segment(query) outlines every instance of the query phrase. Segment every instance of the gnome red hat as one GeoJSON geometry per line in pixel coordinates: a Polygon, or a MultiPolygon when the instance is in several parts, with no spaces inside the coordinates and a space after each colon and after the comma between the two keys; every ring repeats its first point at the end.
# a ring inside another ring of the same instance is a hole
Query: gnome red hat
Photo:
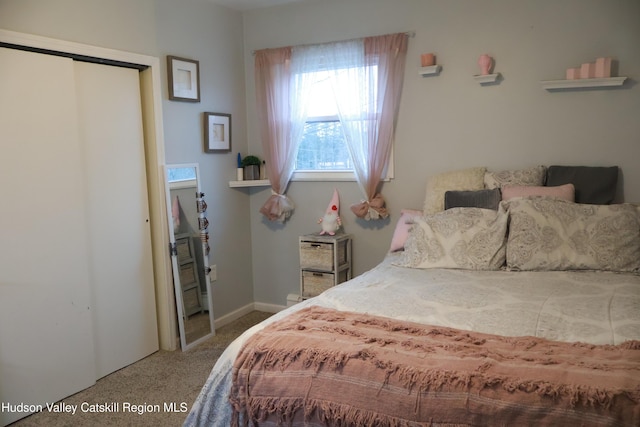
{"type": "Polygon", "coordinates": [[[322,231],[318,234],[322,235],[324,234],[335,235],[336,231],[341,227],[341,220],[339,216],[339,198],[338,194],[337,189],[334,189],[333,197],[332,198],[323,217],[317,222],[321,224],[322,231]]]}
{"type": "Polygon", "coordinates": [[[331,200],[327,208],[326,214],[332,213],[336,213],[334,214],[339,215],[339,196],[337,190],[338,189],[334,189],[334,192],[331,200]]]}

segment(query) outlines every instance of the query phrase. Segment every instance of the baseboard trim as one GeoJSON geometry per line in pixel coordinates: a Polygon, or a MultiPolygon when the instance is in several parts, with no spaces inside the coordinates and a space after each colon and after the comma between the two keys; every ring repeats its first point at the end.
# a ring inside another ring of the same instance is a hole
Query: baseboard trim
{"type": "Polygon", "coordinates": [[[214,325],[216,329],[226,325],[253,311],[261,311],[271,313],[276,313],[286,308],[286,306],[265,303],[255,302],[246,305],[229,313],[218,318],[214,319],[214,325]]]}
{"type": "Polygon", "coordinates": [[[217,329],[232,322],[249,313],[254,310],[254,303],[250,303],[236,310],[229,313],[218,318],[214,319],[214,325],[216,329],[217,329]]]}
{"type": "Polygon", "coordinates": [[[287,307],[285,306],[265,303],[255,302],[254,305],[254,310],[259,311],[270,313],[276,313],[285,309],[287,307]]]}

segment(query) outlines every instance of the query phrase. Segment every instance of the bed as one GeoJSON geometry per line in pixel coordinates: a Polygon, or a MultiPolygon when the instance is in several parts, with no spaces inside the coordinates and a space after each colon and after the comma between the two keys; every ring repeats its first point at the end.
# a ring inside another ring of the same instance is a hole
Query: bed
{"type": "Polygon", "coordinates": [[[630,204],[593,204],[580,177],[570,176],[572,191],[562,182],[544,186],[528,180],[537,172],[547,181],[550,168],[494,174],[479,168],[428,182],[423,210],[404,210],[397,224],[390,252],[379,265],[362,275],[278,313],[242,334],[223,352],[184,423],[188,426],[273,425],[366,425],[385,426],[553,425],[640,426],[640,207],[630,204]],[[476,183],[461,182],[473,174],[476,183]]]}

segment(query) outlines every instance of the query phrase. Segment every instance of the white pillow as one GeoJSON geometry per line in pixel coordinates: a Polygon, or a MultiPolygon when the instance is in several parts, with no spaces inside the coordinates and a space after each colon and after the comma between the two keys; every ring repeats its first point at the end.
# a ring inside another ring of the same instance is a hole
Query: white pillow
{"type": "Polygon", "coordinates": [[[502,207],[498,210],[475,208],[453,208],[436,214],[414,218],[414,224],[405,244],[405,250],[402,259],[396,265],[414,268],[451,268],[481,270],[496,270],[501,268],[505,261],[505,250],[508,215],[502,207]]]}
{"type": "Polygon", "coordinates": [[[446,191],[463,191],[480,190],[484,188],[484,176],[486,171],[486,167],[477,167],[466,169],[442,173],[429,177],[427,181],[424,208],[424,215],[436,213],[444,210],[444,200],[446,191]]]}

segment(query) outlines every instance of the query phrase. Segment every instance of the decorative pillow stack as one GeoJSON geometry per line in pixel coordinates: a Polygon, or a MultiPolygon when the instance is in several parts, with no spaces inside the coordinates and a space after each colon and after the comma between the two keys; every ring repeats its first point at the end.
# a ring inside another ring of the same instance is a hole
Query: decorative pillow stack
{"type": "Polygon", "coordinates": [[[405,209],[396,227],[390,251],[405,249],[401,261],[396,265],[415,268],[453,268],[483,270],[495,270],[505,266],[514,270],[603,270],[627,272],[640,272],[640,207],[630,204],[608,205],[616,199],[618,167],[537,166],[525,169],[490,172],[484,167],[471,168],[434,175],[428,179],[423,212],[405,209]]]}
{"type": "Polygon", "coordinates": [[[451,268],[481,270],[496,270],[501,268],[505,261],[505,248],[508,214],[502,209],[497,211],[478,208],[453,208],[434,214],[415,218],[413,228],[405,244],[403,259],[396,265],[414,268],[451,268]]]}
{"type": "Polygon", "coordinates": [[[631,204],[601,205],[578,204],[557,199],[541,198],[522,198],[504,202],[500,205],[509,211],[510,220],[506,258],[507,267],[518,270],[579,270],[583,269],[631,272],[640,271],[640,217],[637,207],[631,204]]]}

